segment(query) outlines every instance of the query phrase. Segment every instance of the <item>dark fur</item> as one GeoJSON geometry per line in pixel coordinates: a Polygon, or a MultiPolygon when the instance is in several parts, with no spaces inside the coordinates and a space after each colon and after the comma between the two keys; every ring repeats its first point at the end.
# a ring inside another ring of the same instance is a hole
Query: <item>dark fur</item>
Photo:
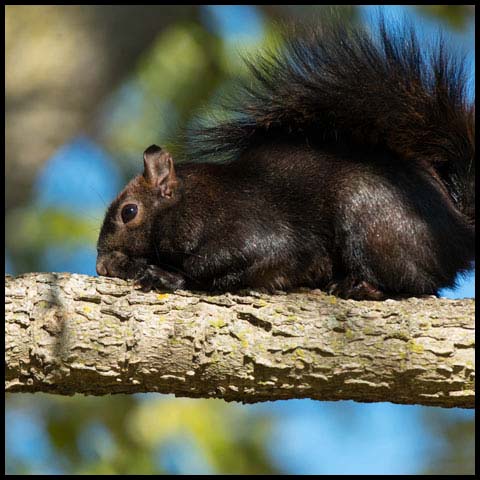
{"type": "Polygon", "coordinates": [[[249,62],[252,78],[238,93],[232,120],[196,132],[193,159],[224,159],[223,163],[191,163],[177,166],[172,198],[161,198],[140,176],[130,183],[108,210],[98,243],[99,259],[109,276],[137,277],[145,289],[188,287],[209,289],[321,287],[346,298],[379,298],[394,294],[419,295],[436,293],[438,289],[453,286],[457,274],[471,268],[475,253],[474,108],[466,102],[463,63],[452,58],[441,41],[432,51],[422,51],[412,31],[388,33],[382,21],[376,40],[360,29],[348,29],[338,24],[288,39],[284,51],[249,62]],[[139,226],[126,229],[118,223],[118,209],[126,197],[144,206],[139,226]]]}

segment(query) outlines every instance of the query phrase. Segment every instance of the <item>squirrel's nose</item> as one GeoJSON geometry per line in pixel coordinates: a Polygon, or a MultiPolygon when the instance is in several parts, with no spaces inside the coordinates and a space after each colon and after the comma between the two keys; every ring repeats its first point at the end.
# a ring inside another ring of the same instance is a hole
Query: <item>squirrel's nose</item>
{"type": "Polygon", "coordinates": [[[108,271],[104,263],[103,259],[99,258],[98,258],[96,262],[96,270],[98,275],[102,276],[106,276],[108,275],[108,271]]]}

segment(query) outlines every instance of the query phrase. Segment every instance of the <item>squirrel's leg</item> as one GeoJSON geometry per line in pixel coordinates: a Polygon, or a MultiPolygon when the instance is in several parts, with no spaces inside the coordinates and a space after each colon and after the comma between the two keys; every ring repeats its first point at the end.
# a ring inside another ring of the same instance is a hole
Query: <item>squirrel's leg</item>
{"type": "Polygon", "coordinates": [[[135,280],[135,284],[139,286],[142,291],[147,292],[153,289],[159,289],[174,290],[183,288],[185,284],[185,281],[182,275],[178,273],[174,273],[164,270],[157,266],[156,265],[147,265],[138,270],[138,271],[134,278],[135,280]]]}
{"type": "Polygon", "coordinates": [[[336,254],[340,260],[340,268],[344,276],[338,286],[333,288],[341,296],[356,298],[363,294],[368,298],[376,295],[375,290],[380,289],[389,297],[397,297],[401,295],[418,296],[436,294],[439,288],[453,285],[457,270],[465,265],[462,261],[468,246],[460,217],[448,203],[443,194],[429,177],[412,167],[395,165],[378,168],[382,176],[359,167],[351,172],[339,191],[338,209],[335,213],[335,232],[338,240],[336,254]]]}
{"type": "Polygon", "coordinates": [[[222,253],[203,252],[195,256],[190,257],[183,265],[187,275],[188,283],[191,288],[203,290],[216,290],[225,291],[242,287],[245,269],[248,266],[243,258],[240,266],[237,259],[224,255],[226,250],[222,250],[222,253]]]}

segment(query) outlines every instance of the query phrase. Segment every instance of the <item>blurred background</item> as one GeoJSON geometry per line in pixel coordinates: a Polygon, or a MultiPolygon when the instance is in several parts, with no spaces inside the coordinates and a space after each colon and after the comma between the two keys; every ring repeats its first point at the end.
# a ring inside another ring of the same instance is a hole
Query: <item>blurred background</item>
{"type": "MultiPolygon", "coordinates": [[[[328,20],[325,6],[152,6],[6,6],[6,220],[6,272],[14,275],[34,271],[65,271],[95,275],[95,244],[106,207],[130,177],[142,170],[142,151],[153,142],[168,148],[181,160],[186,146],[179,139],[196,118],[214,110],[217,99],[231,87],[233,78],[246,74],[239,55],[249,55],[266,46],[279,43],[278,27],[283,21],[328,20]]],[[[13,394],[6,396],[6,474],[85,474],[220,473],[243,474],[280,473],[303,474],[474,474],[474,413],[469,410],[347,402],[281,401],[247,406],[218,400],[191,400],[156,394],[97,397],[13,394]]],[[[432,37],[439,28],[444,30],[449,43],[467,55],[472,81],[471,94],[474,98],[474,6],[430,5],[426,6],[383,6],[387,20],[405,16],[414,22],[421,38],[432,37]]],[[[370,24],[378,14],[376,6],[343,6],[340,11],[347,21],[370,24]]],[[[441,292],[449,298],[474,297],[474,272],[459,280],[458,289],[441,292]]]]}

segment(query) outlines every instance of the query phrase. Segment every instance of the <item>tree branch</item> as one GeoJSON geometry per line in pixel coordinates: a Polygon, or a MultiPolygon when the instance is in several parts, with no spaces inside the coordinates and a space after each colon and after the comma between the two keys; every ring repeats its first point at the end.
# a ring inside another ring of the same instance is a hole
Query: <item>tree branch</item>
{"type": "Polygon", "coordinates": [[[49,273],[6,277],[6,392],[46,392],[70,395],[77,393],[100,395],[111,393],[159,392],[191,397],[215,397],[247,403],[292,398],[310,398],[324,400],[387,401],[397,403],[474,408],[474,300],[450,300],[431,297],[379,302],[344,301],[315,290],[269,295],[253,292],[218,295],[181,291],[174,293],[138,292],[126,281],[77,275],[49,273]]]}

